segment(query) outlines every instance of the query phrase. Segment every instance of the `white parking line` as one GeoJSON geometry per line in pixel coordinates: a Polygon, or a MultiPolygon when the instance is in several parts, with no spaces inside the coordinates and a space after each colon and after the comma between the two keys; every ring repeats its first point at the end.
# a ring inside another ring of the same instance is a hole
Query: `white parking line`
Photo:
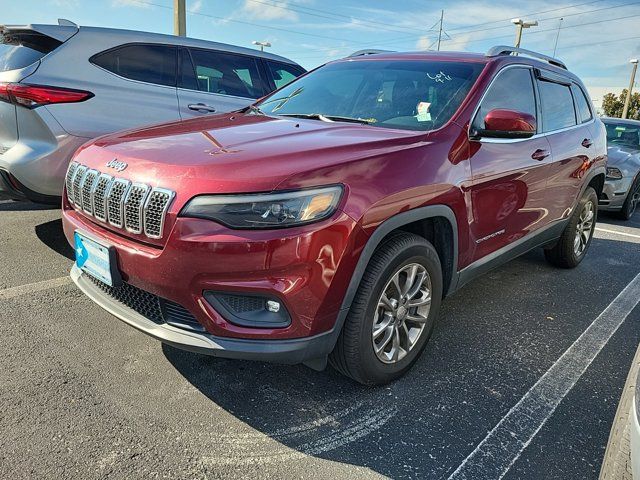
{"type": "Polygon", "coordinates": [[[5,300],[9,299],[30,293],[37,292],[66,285],[72,282],[70,276],[65,276],[43,281],[0,290],[0,300],[5,300]]]}
{"type": "Polygon", "coordinates": [[[556,408],[576,383],[626,318],[640,301],[640,274],[638,274],[536,383],[487,435],[448,478],[451,479],[502,479],[521,454],[553,414],[556,408]]]}
{"type": "Polygon", "coordinates": [[[614,230],[606,229],[600,227],[596,227],[595,230],[601,232],[620,235],[640,239],[640,235],[623,232],[614,230]]]}

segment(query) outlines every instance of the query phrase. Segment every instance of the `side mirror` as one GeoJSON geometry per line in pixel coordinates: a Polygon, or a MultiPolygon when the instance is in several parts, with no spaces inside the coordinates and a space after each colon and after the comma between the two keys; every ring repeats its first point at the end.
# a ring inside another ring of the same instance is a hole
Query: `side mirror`
{"type": "Polygon", "coordinates": [[[512,110],[502,109],[494,109],[487,113],[484,119],[484,129],[477,129],[472,132],[472,138],[479,138],[484,137],[493,138],[519,139],[532,137],[536,132],[537,128],[535,117],[527,113],[512,110]]]}

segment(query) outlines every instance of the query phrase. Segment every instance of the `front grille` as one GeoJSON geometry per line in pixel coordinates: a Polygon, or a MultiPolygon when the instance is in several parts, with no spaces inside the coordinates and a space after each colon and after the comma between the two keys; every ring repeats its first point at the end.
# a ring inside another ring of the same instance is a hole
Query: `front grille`
{"type": "Polygon", "coordinates": [[[143,184],[133,184],[127,194],[125,201],[125,228],[129,231],[137,234],[142,233],[142,225],[143,209],[144,203],[149,192],[150,187],[143,184]]]}
{"type": "Polygon", "coordinates": [[[123,283],[117,287],[112,287],[95,278],[88,274],[85,274],[95,285],[114,300],[136,312],[146,318],[159,325],[164,324],[170,324],[174,326],[191,330],[201,331],[205,331],[204,328],[186,308],[174,302],[165,299],[127,283],[123,283]]]}
{"type": "Polygon", "coordinates": [[[73,185],[72,189],[73,195],[73,203],[79,208],[81,208],[82,202],[82,196],[81,187],[83,179],[85,174],[88,169],[86,166],[80,165],[75,169],[75,173],[73,177],[73,185]]]}
{"type": "Polygon", "coordinates": [[[89,215],[93,214],[93,201],[92,196],[94,183],[99,174],[99,172],[95,170],[88,170],[85,175],[81,185],[82,208],[89,215]]]}
{"type": "Polygon", "coordinates": [[[67,196],[72,203],[74,199],[73,192],[73,179],[75,171],[78,166],[78,162],[71,162],[68,169],[65,179],[65,183],[67,191],[67,196]]]}
{"type": "Polygon", "coordinates": [[[163,235],[165,220],[167,212],[175,195],[173,191],[158,187],[153,188],[148,185],[139,183],[132,183],[128,180],[114,177],[71,161],[65,178],[68,196],[71,203],[78,209],[102,222],[108,223],[117,228],[124,228],[131,233],[144,234],[149,238],[160,239],[163,235]]]}

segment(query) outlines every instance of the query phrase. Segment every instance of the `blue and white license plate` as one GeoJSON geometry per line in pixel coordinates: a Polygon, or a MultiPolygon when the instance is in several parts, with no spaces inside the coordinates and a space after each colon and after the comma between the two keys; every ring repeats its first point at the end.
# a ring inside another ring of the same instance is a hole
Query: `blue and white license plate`
{"type": "Polygon", "coordinates": [[[114,286],[111,261],[112,257],[109,248],[83,235],[76,231],[74,234],[75,245],[76,265],[83,271],[106,284],[110,286],[114,286]]]}

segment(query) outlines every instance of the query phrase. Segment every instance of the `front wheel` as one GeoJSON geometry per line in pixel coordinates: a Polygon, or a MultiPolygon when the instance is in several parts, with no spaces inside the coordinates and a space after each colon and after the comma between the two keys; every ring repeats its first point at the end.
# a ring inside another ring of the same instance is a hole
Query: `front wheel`
{"type": "Polygon", "coordinates": [[[432,332],[442,298],[442,276],[440,260],[433,246],[423,238],[413,234],[401,232],[391,236],[378,247],[366,269],[334,350],[329,359],[332,366],[341,373],[365,385],[380,385],[401,377],[417,360],[432,332]]]}
{"type": "Polygon", "coordinates": [[[617,215],[620,219],[625,220],[629,220],[634,214],[640,201],[640,174],[633,183],[628,193],[622,208],[621,210],[617,215]]]}
{"type": "Polygon", "coordinates": [[[561,268],[575,268],[584,258],[592,240],[597,219],[597,212],[598,198],[594,188],[587,187],[568,222],[566,227],[557,243],[551,248],[545,250],[545,257],[552,264],[561,268]]]}

